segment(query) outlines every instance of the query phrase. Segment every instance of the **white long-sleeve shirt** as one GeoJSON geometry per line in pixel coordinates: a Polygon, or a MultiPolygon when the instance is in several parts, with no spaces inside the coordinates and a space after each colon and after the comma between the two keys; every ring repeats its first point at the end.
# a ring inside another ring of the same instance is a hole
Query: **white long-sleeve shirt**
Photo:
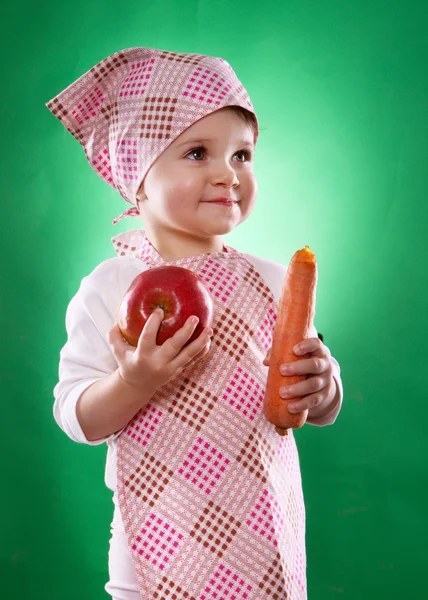
{"type": "MultiPolygon", "coordinates": [[[[57,423],[72,440],[91,445],[98,445],[106,442],[108,446],[105,474],[105,484],[112,490],[116,490],[116,441],[122,430],[107,437],[94,441],[89,441],[84,434],[76,415],[76,405],[80,396],[90,385],[115,371],[118,366],[107,340],[107,333],[113,326],[116,320],[118,306],[134,278],[149,267],[140,259],[131,257],[116,257],[104,261],[82,280],[79,290],[69,303],[66,315],[66,327],[68,338],[60,353],[59,372],[59,380],[54,390],[54,416],[57,423]]],[[[278,305],[287,268],[279,263],[249,254],[243,253],[252,263],[270,289],[278,305]]],[[[340,368],[336,360],[332,358],[335,380],[337,384],[336,400],[330,413],[319,419],[308,419],[307,423],[322,426],[334,423],[341,407],[343,396],[343,389],[340,374],[340,368]]],[[[315,328],[310,337],[316,337],[317,333],[315,328]]]]}

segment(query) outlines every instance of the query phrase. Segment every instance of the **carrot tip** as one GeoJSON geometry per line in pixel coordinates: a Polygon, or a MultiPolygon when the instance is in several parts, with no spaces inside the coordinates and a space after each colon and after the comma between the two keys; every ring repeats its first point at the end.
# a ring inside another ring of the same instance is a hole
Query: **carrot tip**
{"type": "Polygon", "coordinates": [[[281,436],[285,436],[288,435],[288,430],[287,428],[283,428],[276,426],[275,425],[275,429],[277,433],[281,436]]]}

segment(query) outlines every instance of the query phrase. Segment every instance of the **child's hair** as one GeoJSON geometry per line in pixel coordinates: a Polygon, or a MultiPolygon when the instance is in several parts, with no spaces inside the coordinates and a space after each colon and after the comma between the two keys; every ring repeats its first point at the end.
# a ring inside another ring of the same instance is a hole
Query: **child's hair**
{"type": "Polygon", "coordinates": [[[237,106],[231,106],[227,108],[231,109],[244,120],[247,125],[253,130],[254,134],[256,134],[258,130],[258,124],[254,114],[247,110],[241,107],[237,106]]]}

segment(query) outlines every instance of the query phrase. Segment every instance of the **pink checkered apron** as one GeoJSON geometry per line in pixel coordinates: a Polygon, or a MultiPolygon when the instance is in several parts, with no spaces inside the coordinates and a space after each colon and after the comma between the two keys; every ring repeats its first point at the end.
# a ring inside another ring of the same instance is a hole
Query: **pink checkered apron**
{"type": "Polygon", "coordinates": [[[210,289],[214,304],[213,337],[209,354],[160,388],[146,407],[137,413],[118,439],[117,484],[118,502],[143,600],[306,600],[305,515],[298,455],[293,432],[281,438],[263,416],[262,405],[268,370],[262,362],[271,344],[278,308],[271,291],[246,257],[229,246],[224,246],[224,252],[206,254],[165,262],[141,230],[140,245],[133,248],[114,241],[118,254],[137,255],[151,268],[163,265],[181,266],[198,274],[210,289]]]}

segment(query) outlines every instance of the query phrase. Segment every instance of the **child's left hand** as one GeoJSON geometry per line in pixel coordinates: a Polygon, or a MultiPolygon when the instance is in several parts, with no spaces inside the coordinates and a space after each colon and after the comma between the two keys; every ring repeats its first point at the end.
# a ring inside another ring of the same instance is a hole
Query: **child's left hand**
{"type": "MultiPolygon", "coordinates": [[[[331,408],[337,392],[337,386],[333,376],[333,369],[330,351],[318,338],[308,338],[293,347],[293,351],[296,356],[308,354],[311,356],[280,365],[280,373],[287,376],[298,375],[308,375],[307,379],[289,386],[280,388],[280,396],[286,399],[295,398],[299,400],[288,404],[289,413],[298,413],[308,409],[308,418],[319,418],[328,413],[331,408]]],[[[263,362],[264,366],[269,366],[271,348],[263,362]]]]}

